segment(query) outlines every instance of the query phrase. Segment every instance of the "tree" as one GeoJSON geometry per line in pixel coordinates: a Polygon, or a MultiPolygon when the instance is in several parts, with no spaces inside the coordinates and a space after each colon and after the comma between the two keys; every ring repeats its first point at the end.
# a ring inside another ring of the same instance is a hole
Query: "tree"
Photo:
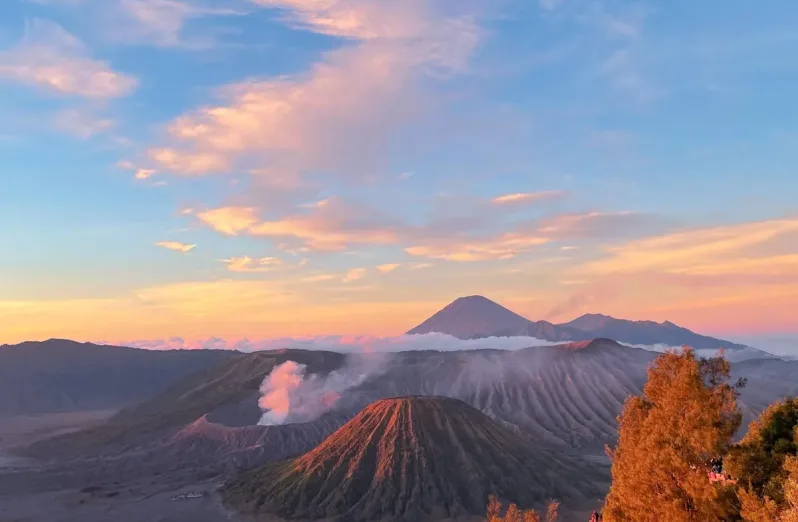
{"type": "Polygon", "coordinates": [[[750,489],[741,488],[738,493],[741,501],[741,515],[744,522],[798,522],[798,457],[786,457],[783,468],[787,475],[783,485],[783,502],[778,503],[769,497],[760,497],[750,489]]]}
{"type": "Polygon", "coordinates": [[[790,398],[770,405],[759,417],[750,424],[747,432],[739,444],[732,448],[724,462],[724,470],[731,474],[739,484],[751,493],[763,499],[767,497],[780,506],[784,501],[784,487],[789,471],[784,466],[786,459],[798,453],[798,435],[794,432],[798,426],[798,399],[790,398]]]}
{"type": "Polygon", "coordinates": [[[740,515],[745,522],[798,522],[798,438],[798,399],[789,398],[769,406],[755,421],[750,424],[748,431],[739,444],[732,448],[725,460],[724,467],[738,482],[739,488],[737,493],[741,504],[740,515]]]}
{"type": "Polygon", "coordinates": [[[559,515],[559,508],[560,502],[556,500],[551,500],[547,507],[546,516],[546,522],[557,522],[559,515]]]}
{"type": "Polygon", "coordinates": [[[730,485],[710,483],[708,476],[711,461],[722,457],[730,447],[733,435],[742,421],[736,404],[737,388],[729,383],[729,364],[721,355],[711,359],[698,359],[690,348],[661,354],[651,365],[642,396],[629,397],[619,418],[619,440],[614,450],[607,449],[612,462],[612,482],[604,512],[605,522],[675,522],[688,521],[705,522],[722,521],[729,512],[735,511],[736,498],[730,485]]]}
{"type": "Polygon", "coordinates": [[[507,510],[504,518],[504,522],[523,522],[523,516],[521,512],[515,503],[511,503],[507,510]]]}
{"type": "MultiPolygon", "coordinates": [[[[502,504],[494,494],[488,497],[487,514],[487,522],[542,522],[539,513],[534,509],[524,510],[520,510],[515,503],[510,504],[506,511],[505,515],[501,517],[502,508],[502,504]]],[[[557,522],[559,515],[559,508],[560,502],[556,500],[551,500],[547,506],[545,522],[557,522]]]]}
{"type": "MultiPolygon", "coordinates": [[[[782,514],[782,522],[798,522],[798,457],[788,457],[785,462],[784,468],[790,473],[789,477],[784,486],[785,508],[782,514]]],[[[798,443],[798,430],[796,430],[796,440],[798,443]]]]}

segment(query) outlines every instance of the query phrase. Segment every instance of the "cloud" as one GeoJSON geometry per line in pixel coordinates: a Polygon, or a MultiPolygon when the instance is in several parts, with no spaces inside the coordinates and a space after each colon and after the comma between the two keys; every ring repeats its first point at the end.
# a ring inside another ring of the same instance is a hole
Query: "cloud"
{"type": "Polygon", "coordinates": [[[191,251],[197,247],[193,244],[186,244],[178,242],[172,241],[162,241],[155,243],[155,245],[166,249],[182,253],[187,253],[191,251]]]}
{"type": "Polygon", "coordinates": [[[477,30],[468,19],[446,17],[434,9],[434,4],[426,0],[389,1],[376,3],[370,0],[326,0],[321,2],[314,0],[249,0],[254,4],[283,10],[287,15],[286,20],[294,27],[326,35],[363,41],[373,40],[408,41],[429,47],[436,43],[440,48],[427,50],[437,52],[427,58],[448,63],[461,62],[469,51],[448,44],[454,36],[463,37],[464,30],[471,40],[477,30]]]}
{"type": "MultiPolygon", "coordinates": [[[[663,271],[673,273],[699,274],[710,275],[768,271],[774,267],[791,268],[792,255],[798,252],[798,246],[789,247],[788,243],[798,237],[798,219],[782,219],[743,223],[732,225],[688,230],[646,238],[608,249],[611,257],[590,263],[586,267],[586,271],[599,274],[652,271],[663,271]],[[768,255],[763,247],[783,239],[784,245],[775,245],[789,250],[777,256],[768,255]]],[[[798,272],[797,267],[792,272],[798,272]]]]}
{"type": "Polygon", "coordinates": [[[304,277],[300,280],[303,282],[307,282],[311,283],[316,282],[322,282],[334,280],[338,278],[337,274],[331,274],[323,273],[304,277]]]}
{"type": "Polygon", "coordinates": [[[280,259],[272,257],[266,257],[255,259],[245,256],[221,260],[227,264],[227,269],[232,272],[249,273],[259,273],[272,272],[286,267],[285,263],[280,259]]]}
{"type": "Polygon", "coordinates": [[[645,235],[665,228],[668,224],[666,220],[659,216],[639,213],[630,211],[622,211],[602,212],[595,211],[583,213],[562,214],[541,220],[537,227],[538,233],[553,240],[591,239],[621,239],[633,236],[645,235]]]}
{"type": "Polygon", "coordinates": [[[400,127],[429,113],[431,92],[428,84],[443,74],[463,71],[479,40],[479,28],[468,19],[448,17],[429,7],[432,3],[415,0],[405,2],[339,1],[333,0],[321,2],[279,0],[255,2],[265,7],[282,9],[291,25],[316,32],[353,39],[355,43],[330,51],[305,74],[269,79],[253,79],[226,87],[219,92],[220,103],[200,108],[177,118],[168,125],[167,145],[153,147],[149,155],[157,168],[179,175],[197,175],[229,172],[234,169],[250,170],[268,177],[276,175],[294,177],[314,170],[350,178],[362,178],[378,171],[391,137],[400,127]]]}
{"type": "MultiPolygon", "coordinates": [[[[662,229],[666,224],[660,217],[630,212],[592,212],[577,214],[561,214],[540,220],[517,223],[507,223],[502,220],[503,216],[488,213],[477,216],[446,217],[432,221],[429,225],[408,232],[407,237],[411,244],[405,250],[409,255],[452,261],[467,262],[511,259],[533,251],[538,247],[557,241],[572,240],[601,240],[624,239],[662,229]],[[508,231],[494,233],[486,232],[498,227],[508,231]],[[487,230],[481,232],[480,226],[487,230]]],[[[501,203],[498,207],[504,207],[507,203],[501,203]]]]}
{"type": "Polygon", "coordinates": [[[198,219],[218,232],[227,235],[237,235],[240,233],[245,232],[258,223],[257,210],[253,207],[220,207],[220,208],[199,212],[196,215],[198,219]]]}
{"type": "Polygon", "coordinates": [[[81,139],[86,139],[109,130],[114,127],[115,123],[113,119],[102,118],[98,117],[89,110],[73,108],[63,110],[58,112],[55,117],[54,124],[55,128],[61,132],[72,135],[81,139]]]}
{"type": "Polygon", "coordinates": [[[641,61],[633,50],[629,48],[622,48],[613,52],[600,66],[600,72],[609,79],[611,87],[618,93],[637,103],[648,103],[663,97],[667,94],[666,90],[649,79],[642,71],[641,61]]]}
{"type": "Polygon", "coordinates": [[[261,220],[255,207],[224,207],[197,213],[198,219],[218,232],[229,235],[245,234],[252,236],[293,241],[310,250],[327,251],[341,251],[354,244],[390,244],[398,241],[397,224],[391,220],[370,208],[348,204],[337,198],[330,198],[322,205],[316,205],[299,214],[288,215],[276,220],[261,220]]]}
{"type": "Polygon", "coordinates": [[[366,268],[353,268],[347,272],[342,280],[345,283],[349,283],[361,279],[365,276],[366,272],[366,268]]]}
{"type": "Polygon", "coordinates": [[[562,4],[563,0],[538,0],[538,4],[542,9],[551,11],[558,7],[562,4]]]}
{"type": "Polygon", "coordinates": [[[47,91],[59,94],[100,99],[121,97],[131,93],[137,86],[137,80],[131,76],[114,71],[108,63],[90,58],[82,43],[57,24],[42,20],[35,20],[29,24],[21,42],[15,47],[6,51],[0,51],[0,78],[35,86],[47,91]]]}
{"type": "Polygon", "coordinates": [[[198,2],[194,0],[116,0],[111,2],[106,0],[31,0],[37,3],[82,8],[85,12],[85,16],[96,16],[95,26],[99,27],[105,38],[116,42],[164,47],[176,47],[202,49],[212,46],[214,42],[213,35],[206,29],[202,36],[186,35],[186,26],[193,20],[211,16],[229,16],[246,14],[242,11],[207,7],[208,2],[198,2]]]}
{"type": "Polygon", "coordinates": [[[445,241],[435,244],[412,246],[405,249],[407,253],[414,256],[464,262],[511,259],[534,248],[549,242],[547,238],[531,234],[509,232],[494,237],[465,239],[457,239],[450,241],[445,241]]]}
{"type": "Polygon", "coordinates": [[[385,264],[379,265],[375,268],[379,271],[383,273],[389,273],[395,270],[401,266],[402,265],[395,263],[391,263],[393,264],[385,264]]]}
{"type": "Polygon", "coordinates": [[[496,197],[491,201],[495,204],[504,205],[526,204],[549,199],[561,198],[567,196],[568,193],[564,191],[538,191],[540,192],[526,193],[518,193],[508,194],[496,197]]]}
{"type": "Polygon", "coordinates": [[[136,169],[134,177],[137,180],[146,180],[154,176],[158,172],[151,169],[136,169]]]}
{"type": "Polygon", "coordinates": [[[201,6],[194,2],[171,0],[120,0],[117,9],[109,15],[114,21],[111,25],[114,31],[113,37],[120,40],[166,47],[176,46],[202,48],[210,46],[213,42],[208,39],[187,38],[184,34],[184,28],[190,20],[208,16],[237,15],[242,13],[228,9],[214,9],[201,6]]]}

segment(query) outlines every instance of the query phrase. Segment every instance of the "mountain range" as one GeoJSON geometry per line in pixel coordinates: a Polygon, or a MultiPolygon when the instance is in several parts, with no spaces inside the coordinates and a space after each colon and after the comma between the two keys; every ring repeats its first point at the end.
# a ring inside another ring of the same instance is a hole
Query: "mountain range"
{"type": "Polygon", "coordinates": [[[697,349],[747,350],[747,346],[720,339],[698,334],[667,321],[660,323],[652,321],[632,321],[599,314],[587,314],[567,323],[557,324],[546,321],[532,321],[482,296],[474,295],[457,299],[411,330],[407,334],[443,333],[462,339],[493,337],[526,336],[553,342],[590,340],[596,338],[608,338],[625,344],[642,345],[690,346],[697,349]]]}

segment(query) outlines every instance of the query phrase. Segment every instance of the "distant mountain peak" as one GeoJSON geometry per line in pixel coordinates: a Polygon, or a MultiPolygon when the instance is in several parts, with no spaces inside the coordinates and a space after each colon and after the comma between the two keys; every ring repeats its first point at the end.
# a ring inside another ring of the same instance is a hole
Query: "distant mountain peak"
{"type": "Polygon", "coordinates": [[[408,334],[444,333],[463,339],[485,336],[504,331],[519,331],[526,327],[529,321],[525,318],[514,312],[483,296],[477,295],[471,295],[457,298],[421,324],[410,330],[408,334]]]}

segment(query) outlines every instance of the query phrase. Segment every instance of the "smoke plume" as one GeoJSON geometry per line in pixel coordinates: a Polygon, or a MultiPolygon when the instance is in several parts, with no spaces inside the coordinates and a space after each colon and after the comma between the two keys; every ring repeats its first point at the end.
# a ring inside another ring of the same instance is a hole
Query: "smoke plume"
{"type": "Polygon", "coordinates": [[[361,384],[370,378],[384,373],[387,369],[387,358],[380,354],[360,354],[350,356],[343,367],[326,375],[306,374],[307,366],[292,361],[288,361],[274,368],[270,374],[265,377],[260,387],[261,395],[259,405],[263,413],[258,424],[267,426],[307,422],[314,420],[326,412],[332,409],[346,391],[361,384]]]}
{"type": "Polygon", "coordinates": [[[258,404],[264,412],[259,423],[261,425],[276,425],[283,424],[291,412],[292,395],[303,383],[306,366],[292,361],[289,361],[277,367],[265,378],[260,387],[261,397],[258,404]]]}

